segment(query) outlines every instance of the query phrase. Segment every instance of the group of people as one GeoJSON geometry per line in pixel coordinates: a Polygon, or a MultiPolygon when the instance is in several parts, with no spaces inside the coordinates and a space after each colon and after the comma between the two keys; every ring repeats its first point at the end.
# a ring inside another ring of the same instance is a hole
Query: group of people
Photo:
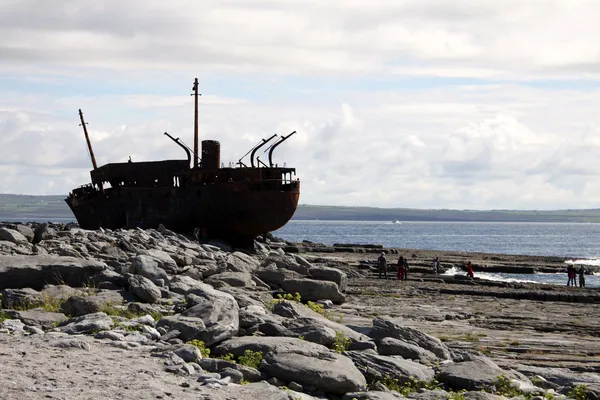
{"type": "MultiPolygon", "coordinates": [[[[397,266],[396,279],[401,281],[409,279],[408,278],[409,265],[406,258],[400,255],[397,262],[397,266]]],[[[378,277],[388,279],[388,264],[385,256],[385,252],[382,252],[377,261],[379,274],[378,277]]],[[[433,261],[433,271],[436,275],[440,273],[440,261],[438,256],[433,261]]],[[[474,278],[473,266],[470,261],[466,264],[467,274],[468,277],[474,278]]]]}
{"type": "Polygon", "coordinates": [[[577,286],[577,275],[579,278],[579,287],[584,288],[585,286],[585,273],[586,271],[583,265],[580,265],[578,270],[573,264],[569,264],[567,268],[567,273],[568,277],[567,286],[577,286]]]}
{"type": "MultiPolygon", "coordinates": [[[[397,266],[396,279],[402,281],[408,279],[408,275],[409,267],[407,260],[401,255],[397,262],[397,266]]],[[[382,276],[386,279],[388,278],[387,271],[388,267],[384,252],[382,252],[378,259],[379,278],[382,278],[382,276]]]]}

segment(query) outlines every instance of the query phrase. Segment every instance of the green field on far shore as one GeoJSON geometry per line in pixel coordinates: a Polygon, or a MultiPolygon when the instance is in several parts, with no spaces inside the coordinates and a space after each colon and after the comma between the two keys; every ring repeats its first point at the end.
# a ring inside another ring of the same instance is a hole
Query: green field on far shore
{"type": "MultiPolygon", "coordinates": [[[[529,210],[488,210],[484,211],[470,210],[428,209],[353,207],[309,205],[299,205],[293,219],[298,220],[342,220],[365,221],[462,221],[485,222],[568,222],[595,223],[600,222],[600,209],[543,211],[529,210]]],[[[0,221],[14,220],[31,221],[66,220],[74,219],[73,215],[64,200],[66,196],[56,195],[44,196],[0,194],[0,221]]]]}

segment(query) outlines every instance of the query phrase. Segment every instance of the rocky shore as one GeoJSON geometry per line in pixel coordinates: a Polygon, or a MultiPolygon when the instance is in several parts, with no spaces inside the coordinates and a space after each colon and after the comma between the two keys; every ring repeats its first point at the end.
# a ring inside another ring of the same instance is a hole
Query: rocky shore
{"type": "MultiPolygon", "coordinates": [[[[0,288],[2,292],[0,319],[0,399],[87,399],[101,396],[108,399],[273,399],[413,399],[600,398],[600,324],[597,318],[600,290],[569,290],[563,286],[495,283],[461,277],[441,277],[429,273],[434,252],[373,246],[295,244],[278,241],[256,242],[254,252],[236,250],[221,242],[201,243],[163,228],[156,230],[85,231],[71,225],[31,224],[0,224],[0,288]],[[412,261],[409,281],[376,279],[374,260],[381,250],[389,254],[402,253],[412,261]]],[[[537,272],[564,267],[564,260],[545,257],[525,257],[443,252],[443,268],[459,267],[467,258],[480,268],[534,268],[537,272]]]]}

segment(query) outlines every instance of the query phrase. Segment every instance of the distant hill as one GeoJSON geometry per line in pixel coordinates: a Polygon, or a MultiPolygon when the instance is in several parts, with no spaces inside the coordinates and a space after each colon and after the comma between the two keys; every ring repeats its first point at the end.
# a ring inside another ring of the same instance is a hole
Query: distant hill
{"type": "Polygon", "coordinates": [[[306,220],[322,220],[389,221],[462,221],[495,222],[600,222],[600,209],[543,211],[529,210],[488,210],[484,211],[468,210],[430,209],[386,208],[361,207],[321,206],[313,205],[299,205],[293,219],[306,220]]]}
{"type": "MultiPolygon", "coordinates": [[[[390,208],[330,206],[311,205],[299,205],[293,219],[298,220],[342,220],[371,221],[468,221],[491,222],[600,222],[600,209],[543,211],[529,210],[488,210],[484,211],[466,210],[390,208]]],[[[74,217],[64,200],[66,196],[58,195],[44,196],[0,194],[0,221],[28,221],[74,220],[74,217]]]]}

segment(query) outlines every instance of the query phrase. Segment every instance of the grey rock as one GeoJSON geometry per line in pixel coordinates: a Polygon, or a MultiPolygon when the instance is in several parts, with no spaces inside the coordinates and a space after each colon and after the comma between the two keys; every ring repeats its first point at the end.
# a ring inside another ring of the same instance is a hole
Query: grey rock
{"type": "Polygon", "coordinates": [[[351,349],[365,349],[369,348],[374,349],[376,348],[375,343],[368,337],[340,323],[331,320],[320,314],[313,311],[307,307],[297,302],[284,300],[274,305],[273,312],[275,314],[283,317],[292,319],[303,318],[305,323],[308,323],[307,318],[312,320],[311,324],[324,326],[329,328],[336,332],[342,332],[347,338],[351,340],[351,349]]]}
{"type": "Polygon", "coordinates": [[[259,265],[259,263],[256,259],[251,256],[241,252],[237,251],[228,255],[226,261],[228,271],[236,272],[251,273],[255,272],[259,265]]]}
{"type": "Polygon", "coordinates": [[[219,372],[227,368],[234,369],[238,371],[242,374],[244,379],[250,382],[257,382],[264,379],[266,377],[256,369],[251,367],[246,366],[229,361],[220,359],[208,358],[204,358],[201,360],[199,360],[199,365],[205,370],[212,372],[219,372]]]}
{"type": "Polygon", "coordinates": [[[70,319],[67,324],[58,328],[62,332],[70,334],[87,333],[104,330],[110,330],[114,325],[114,321],[103,312],[97,312],[99,313],[90,314],[70,319]]]}
{"type": "Polygon", "coordinates": [[[464,395],[465,399],[470,400],[504,400],[507,398],[506,397],[485,392],[477,391],[468,391],[470,392],[465,392],[464,395]]]}
{"type": "Polygon", "coordinates": [[[304,340],[330,347],[335,341],[336,335],[336,331],[328,327],[321,324],[316,320],[309,318],[299,318],[295,319],[283,320],[283,326],[290,332],[290,336],[299,337],[303,337],[304,340]]]}
{"type": "Polygon", "coordinates": [[[401,340],[405,342],[413,344],[431,352],[441,359],[444,360],[450,359],[450,354],[447,347],[438,339],[432,336],[411,327],[402,326],[400,320],[395,320],[389,317],[376,317],[373,321],[373,327],[370,336],[376,339],[381,339],[389,337],[401,340]]]}
{"type": "Polygon", "coordinates": [[[245,307],[251,305],[256,305],[263,306],[268,301],[272,301],[272,296],[270,292],[262,290],[259,288],[241,288],[225,286],[219,289],[220,291],[231,294],[234,298],[238,304],[240,308],[245,307]]]}
{"type": "Polygon", "coordinates": [[[175,349],[173,352],[182,359],[186,362],[196,362],[201,359],[202,359],[202,355],[198,347],[191,345],[187,344],[175,349]]]}
{"type": "Polygon", "coordinates": [[[35,290],[28,288],[22,289],[6,289],[2,290],[2,308],[6,309],[19,308],[34,308],[43,304],[43,299],[42,294],[35,290]]]}
{"type": "Polygon", "coordinates": [[[345,292],[347,288],[348,281],[347,274],[339,269],[328,267],[312,267],[309,271],[310,275],[313,279],[331,281],[337,283],[338,287],[341,292],[345,292]]]}
{"type": "Polygon", "coordinates": [[[191,289],[189,293],[198,296],[198,303],[194,306],[181,313],[181,317],[189,317],[202,319],[206,329],[196,338],[204,341],[207,346],[211,346],[236,334],[239,329],[239,308],[237,303],[231,295],[217,290],[206,284],[202,284],[195,288],[191,289]]]}
{"type": "Polygon", "coordinates": [[[24,325],[20,320],[14,319],[6,319],[0,323],[0,329],[6,329],[11,332],[23,332],[24,330],[24,325]]]}
{"type": "MultiPolygon", "coordinates": [[[[341,400],[396,400],[403,397],[395,395],[389,392],[379,391],[370,391],[366,392],[357,392],[347,393],[343,396],[341,400]]],[[[446,399],[444,397],[440,399],[446,399]]]]}
{"type": "Polygon", "coordinates": [[[438,357],[433,353],[418,346],[401,340],[389,337],[386,337],[379,341],[378,346],[378,352],[382,355],[396,355],[401,356],[406,359],[411,359],[423,363],[438,361],[438,357]]]}
{"type": "Polygon", "coordinates": [[[280,288],[283,282],[288,279],[295,279],[303,277],[298,273],[294,271],[282,268],[278,268],[275,263],[271,263],[261,268],[256,272],[256,276],[267,284],[274,289],[280,288]]]}
{"type": "Polygon", "coordinates": [[[300,384],[314,386],[319,390],[330,392],[336,394],[344,394],[350,391],[363,390],[367,385],[364,377],[347,357],[332,352],[328,354],[324,352],[317,356],[313,355],[306,355],[298,352],[267,353],[260,369],[267,374],[287,382],[294,381],[300,384]]]}
{"type": "Polygon", "coordinates": [[[161,297],[161,292],[159,288],[151,281],[147,278],[140,275],[134,275],[128,278],[129,288],[131,292],[143,301],[150,303],[156,303],[161,297]]]}
{"type": "Polygon", "coordinates": [[[123,333],[122,332],[112,331],[102,331],[97,333],[94,337],[97,339],[108,339],[112,341],[124,341],[125,337],[123,333]]]}
{"type": "Polygon", "coordinates": [[[369,351],[348,351],[343,353],[350,358],[370,383],[382,379],[387,374],[396,378],[402,383],[408,381],[411,376],[420,381],[431,381],[434,377],[434,373],[433,369],[418,363],[398,357],[384,356],[378,355],[369,351]]]}
{"type": "MultiPolygon", "coordinates": [[[[457,363],[449,363],[442,365],[438,379],[441,382],[456,390],[466,389],[467,390],[478,390],[490,388],[501,375],[505,375],[510,378],[514,378],[514,375],[509,372],[502,369],[490,360],[484,357],[480,357],[472,361],[468,361],[457,363]]],[[[527,383],[532,386],[531,382],[527,383]]]]}
{"type": "Polygon", "coordinates": [[[302,385],[311,385],[320,390],[339,394],[364,389],[366,385],[365,379],[350,360],[346,357],[331,351],[324,346],[294,338],[272,337],[240,337],[230,339],[214,347],[215,354],[222,354],[231,353],[235,356],[243,355],[246,350],[259,351],[265,356],[260,369],[268,375],[285,382],[294,381],[302,385]]]}
{"type": "Polygon", "coordinates": [[[206,329],[204,322],[201,318],[189,317],[178,315],[176,316],[171,316],[165,317],[158,321],[157,326],[159,328],[163,327],[168,328],[170,332],[163,336],[166,338],[161,337],[161,340],[170,340],[165,337],[173,335],[175,331],[179,334],[176,335],[184,341],[188,341],[204,337],[204,333],[206,329]]]}
{"type": "Polygon", "coordinates": [[[21,321],[26,325],[37,327],[41,327],[43,329],[51,329],[67,321],[67,317],[63,313],[48,312],[41,309],[31,309],[33,310],[19,311],[5,311],[7,315],[11,318],[17,319],[21,321]]]}
{"type": "Polygon", "coordinates": [[[22,224],[18,224],[15,229],[17,231],[25,237],[29,243],[32,243],[34,239],[35,235],[33,229],[28,226],[22,224]]]}
{"type": "Polygon", "coordinates": [[[168,253],[161,250],[155,249],[151,249],[144,252],[149,255],[158,261],[158,266],[164,270],[168,273],[173,274],[177,274],[181,272],[181,267],[178,266],[176,262],[168,253]]]}
{"type": "Polygon", "coordinates": [[[233,383],[240,383],[244,378],[242,372],[232,368],[225,368],[220,371],[220,375],[223,377],[229,377],[233,383]]]}
{"type": "Polygon", "coordinates": [[[274,263],[278,269],[284,269],[293,271],[303,276],[309,275],[310,264],[306,265],[300,264],[293,256],[270,253],[268,257],[261,263],[261,266],[264,267],[274,263]]]}
{"type": "Polygon", "coordinates": [[[131,322],[142,325],[145,325],[150,327],[154,327],[156,323],[154,319],[151,315],[147,314],[146,315],[132,319],[131,318],[131,322]]]}
{"type": "Polygon", "coordinates": [[[529,376],[538,375],[550,382],[563,386],[571,385],[576,382],[589,383],[595,383],[600,384],[600,374],[589,372],[575,372],[567,368],[547,367],[540,367],[525,365],[518,365],[514,368],[519,372],[529,376]]]}
{"type": "Polygon", "coordinates": [[[195,287],[200,286],[202,282],[189,276],[183,275],[179,275],[174,277],[171,281],[169,286],[169,290],[176,293],[184,295],[191,289],[195,287]]]}
{"type": "Polygon", "coordinates": [[[9,288],[18,288],[27,287],[35,289],[41,289],[48,283],[52,283],[63,282],[69,286],[80,287],[89,280],[90,277],[107,268],[106,264],[98,261],[86,260],[69,257],[60,257],[47,255],[13,256],[0,255],[0,289],[9,288]]]}
{"type": "Polygon", "coordinates": [[[336,283],[329,281],[319,281],[307,279],[289,279],[282,282],[281,286],[287,293],[299,293],[303,300],[312,301],[316,301],[324,299],[329,299],[335,304],[342,304],[345,300],[345,296],[339,292],[339,289],[336,283]]]}
{"type": "Polygon", "coordinates": [[[158,331],[158,330],[153,327],[146,325],[141,324],[143,325],[139,325],[140,331],[141,332],[147,337],[152,340],[159,340],[161,336],[161,335],[158,331]]]}
{"type": "Polygon", "coordinates": [[[108,307],[112,307],[120,305],[126,300],[130,300],[133,298],[123,290],[103,290],[93,295],[87,296],[73,296],[68,299],[61,306],[64,312],[72,316],[78,316],[98,312],[108,307]]]}
{"type": "Polygon", "coordinates": [[[214,286],[216,286],[217,283],[222,282],[234,287],[251,287],[256,286],[250,274],[246,272],[224,272],[212,276],[206,279],[205,282],[214,286]]]}
{"type": "Polygon", "coordinates": [[[44,331],[42,329],[35,326],[29,326],[25,325],[23,329],[33,335],[34,334],[44,335],[44,331]]]}
{"type": "Polygon", "coordinates": [[[159,260],[149,255],[140,254],[133,258],[131,263],[130,270],[131,273],[143,276],[149,279],[154,283],[161,279],[166,282],[168,281],[168,275],[166,271],[159,266],[159,260]]]}
{"type": "Polygon", "coordinates": [[[66,339],[61,339],[53,341],[49,344],[53,347],[62,348],[64,349],[69,348],[79,349],[89,351],[90,349],[90,344],[86,341],[80,339],[72,338],[64,338],[66,339]]]}
{"type": "Polygon", "coordinates": [[[16,230],[3,227],[0,227],[0,241],[8,241],[17,244],[26,244],[30,241],[22,234],[16,230]]]}

